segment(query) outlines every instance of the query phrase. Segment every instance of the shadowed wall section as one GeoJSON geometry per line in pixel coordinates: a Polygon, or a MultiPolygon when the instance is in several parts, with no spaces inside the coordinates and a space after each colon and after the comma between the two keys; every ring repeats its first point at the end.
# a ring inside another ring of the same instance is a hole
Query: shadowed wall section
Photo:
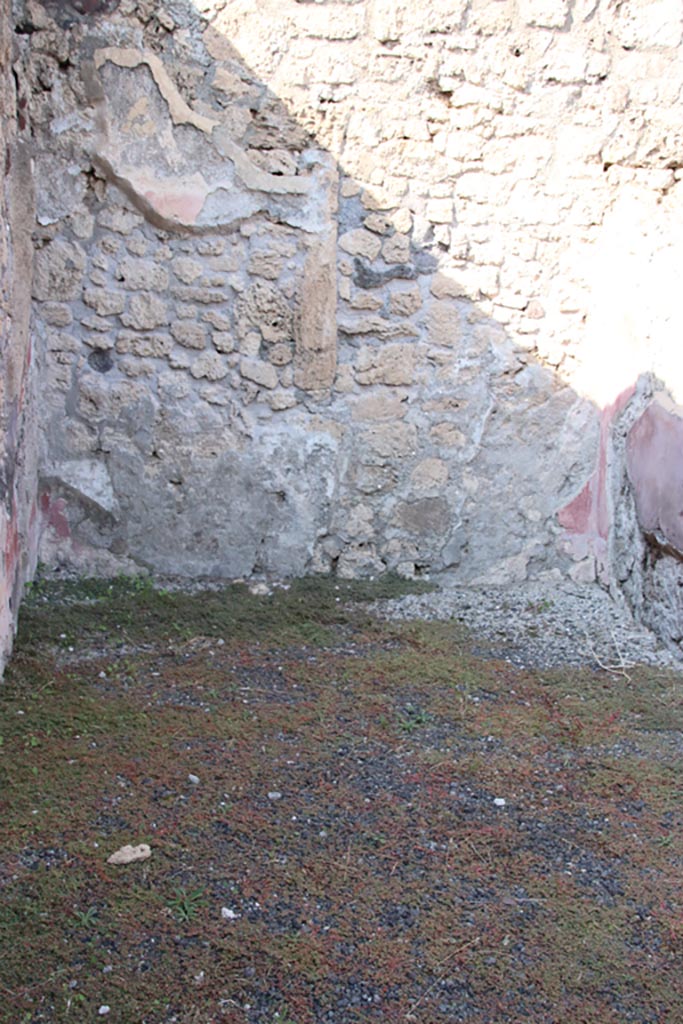
{"type": "Polygon", "coordinates": [[[0,157],[3,175],[0,195],[0,674],[10,648],[19,604],[25,583],[35,569],[37,530],[37,437],[32,348],[29,333],[31,287],[33,208],[31,163],[26,141],[29,137],[27,99],[23,86],[25,76],[21,61],[14,52],[10,3],[3,0],[0,6],[0,157]]]}

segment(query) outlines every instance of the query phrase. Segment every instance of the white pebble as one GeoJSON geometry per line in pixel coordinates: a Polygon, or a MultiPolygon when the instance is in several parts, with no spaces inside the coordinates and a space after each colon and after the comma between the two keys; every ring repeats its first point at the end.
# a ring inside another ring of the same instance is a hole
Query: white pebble
{"type": "Polygon", "coordinates": [[[493,799],[495,800],[493,801],[496,807],[502,807],[506,806],[506,800],[503,798],[498,797],[493,799]]]}
{"type": "Polygon", "coordinates": [[[192,773],[188,774],[188,780],[191,784],[195,785],[199,785],[200,780],[198,776],[192,773]]]}
{"type": "Polygon", "coordinates": [[[268,799],[272,801],[276,801],[282,799],[282,793],[278,791],[269,791],[268,794],[268,799]]]}
{"type": "Polygon", "coordinates": [[[110,1006],[105,1004],[99,1007],[98,1014],[101,1016],[107,1015],[110,1011],[110,1006]]]}
{"type": "Polygon", "coordinates": [[[221,917],[226,920],[236,920],[240,915],[230,908],[226,907],[221,907],[221,917]]]}

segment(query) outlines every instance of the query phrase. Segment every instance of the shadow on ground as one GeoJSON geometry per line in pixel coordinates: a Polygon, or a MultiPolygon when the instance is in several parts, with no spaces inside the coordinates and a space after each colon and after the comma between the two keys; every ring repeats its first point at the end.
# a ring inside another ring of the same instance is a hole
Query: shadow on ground
{"type": "Polygon", "coordinates": [[[311,579],[260,597],[240,587],[200,594],[160,593],[142,580],[36,586],[25,607],[16,651],[2,691],[2,772],[0,1020],[5,1024],[94,1020],[147,1024],[295,1024],[410,1021],[652,1024],[683,1019],[681,675],[647,666],[618,674],[571,667],[530,670],[478,656],[462,627],[453,622],[381,622],[369,615],[367,601],[407,587],[397,581],[351,584],[311,579]],[[126,843],[149,843],[150,859],[120,867],[107,864],[108,856],[126,843]]]}

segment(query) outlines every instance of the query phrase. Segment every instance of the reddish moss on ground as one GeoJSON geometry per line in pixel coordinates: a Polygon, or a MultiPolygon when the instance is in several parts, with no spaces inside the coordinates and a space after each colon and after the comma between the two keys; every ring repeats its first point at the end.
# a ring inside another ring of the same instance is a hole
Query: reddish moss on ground
{"type": "Polygon", "coordinates": [[[386,624],[370,618],[361,602],[378,592],[316,581],[261,599],[239,589],[208,595],[170,595],[122,582],[40,590],[25,611],[19,643],[2,691],[0,886],[0,1021],[6,1024],[95,1020],[98,1016],[120,1023],[341,1024],[364,1021],[650,1024],[683,1021],[681,677],[648,668],[617,676],[572,669],[535,673],[473,656],[467,638],[452,624],[386,624]],[[107,865],[107,856],[126,843],[151,845],[151,859],[124,867],[107,865]]]}

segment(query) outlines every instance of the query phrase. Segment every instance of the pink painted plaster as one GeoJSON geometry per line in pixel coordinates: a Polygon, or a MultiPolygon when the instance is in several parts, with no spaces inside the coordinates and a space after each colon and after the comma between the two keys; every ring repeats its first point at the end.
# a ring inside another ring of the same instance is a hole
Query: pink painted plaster
{"type": "Polygon", "coordinates": [[[627,470],[634,492],[638,521],[645,532],[654,534],[677,551],[683,553],[683,408],[671,405],[667,408],[656,398],[632,427],[627,440],[627,470]]]}
{"type": "Polygon", "coordinates": [[[174,220],[181,224],[194,225],[201,211],[206,200],[206,193],[200,194],[193,191],[156,191],[149,189],[143,192],[144,197],[157,212],[164,218],[174,220]]]}
{"type": "Polygon", "coordinates": [[[595,469],[575,498],[558,512],[558,521],[565,530],[570,551],[575,559],[579,560],[590,555],[595,556],[598,575],[603,581],[608,581],[608,543],[611,520],[608,486],[608,453],[612,424],[616,415],[622,410],[634,393],[634,386],[619,394],[614,403],[604,407],[601,413],[599,446],[595,469]]]}
{"type": "Polygon", "coordinates": [[[66,503],[65,499],[61,498],[53,499],[49,491],[44,491],[41,495],[40,502],[44,521],[47,526],[54,530],[59,539],[67,539],[70,535],[70,527],[65,513],[66,503]]]}

